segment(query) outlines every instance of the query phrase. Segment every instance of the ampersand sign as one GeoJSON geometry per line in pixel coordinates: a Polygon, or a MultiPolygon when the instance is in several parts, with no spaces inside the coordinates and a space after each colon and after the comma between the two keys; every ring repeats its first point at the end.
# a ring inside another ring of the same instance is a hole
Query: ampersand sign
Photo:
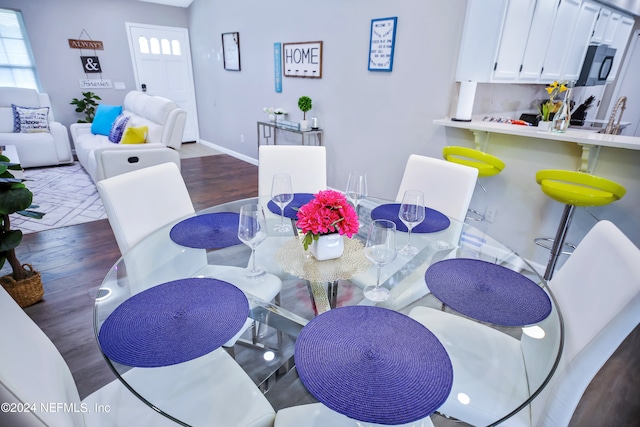
{"type": "Polygon", "coordinates": [[[81,59],[85,73],[102,73],[101,68],[98,56],[81,56],[81,59]]]}

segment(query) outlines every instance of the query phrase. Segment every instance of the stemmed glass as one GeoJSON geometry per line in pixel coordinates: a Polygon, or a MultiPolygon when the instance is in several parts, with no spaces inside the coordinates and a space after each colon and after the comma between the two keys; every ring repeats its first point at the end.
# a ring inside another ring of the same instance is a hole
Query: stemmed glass
{"type": "Polygon", "coordinates": [[[238,228],[238,238],[245,244],[250,247],[252,251],[251,256],[251,262],[245,271],[246,277],[257,277],[265,274],[265,270],[256,266],[255,253],[256,247],[267,237],[266,228],[266,221],[263,209],[259,204],[246,204],[241,207],[238,228]]]}
{"type": "MultiPolygon", "coordinates": [[[[362,172],[354,172],[350,174],[348,180],[345,194],[349,200],[353,203],[356,213],[358,213],[358,206],[361,200],[367,196],[367,181],[366,174],[362,172]]],[[[363,225],[361,221],[359,221],[359,226],[363,225]]]]}
{"type": "Polygon", "coordinates": [[[378,219],[371,222],[368,236],[365,248],[365,256],[377,266],[377,278],[375,286],[371,285],[364,288],[363,292],[365,297],[372,301],[383,301],[389,298],[390,293],[388,289],[380,286],[380,274],[382,266],[392,261],[396,258],[396,240],[395,242],[396,227],[395,223],[391,221],[378,219]]]}
{"type": "Polygon", "coordinates": [[[284,208],[292,201],[294,196],[292,188],[292,184],[290,175],[282,173],[273,175],[271,194],[271,198],[274,203],[280,207],[281,213],[281,222],[275,225],[274,230],[280,232],[291,231],[291,225],[284,222],[284,208]]]}
{"type": "Polygon", "coordinates": [[[414,256],[419,252],[417,247],[410,245],[412,229],[418,224],[422,222],[425,218],[424,196],[423,192],[415,190],[407,190],[404,194],[402,202],[399,211],[399,218],[405,225],[408,229],[408,239],[406,245],[399,250],[400,255],[414,256]]]}

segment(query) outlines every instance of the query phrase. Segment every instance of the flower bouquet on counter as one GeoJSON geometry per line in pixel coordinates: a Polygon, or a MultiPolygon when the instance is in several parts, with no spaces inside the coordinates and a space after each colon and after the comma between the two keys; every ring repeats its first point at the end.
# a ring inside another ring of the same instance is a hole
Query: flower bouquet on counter
{"type": "Polygon", "coordinates": [[[341,235],[345,235],[350,238],[357,233],[359,228],[358,217],[353,207],[342,193],[332,190],[323,190],[314,195],[314,198],[308,203],[299,208],[297,215],[297,226],[305,235],[303,239],[303,246],[306,251],[315,239],[316,242],[320,236],[336,233],[341,235]]]}
{"type": "Polygon", "coordinates": [[[541,104],[539,108],[539,111],[542,121],[549,121],[553,118],[553,114],[557,112],[561,105],[562,101],[556,101],[555,97],[567,90],[566,82],[562,82],[554,81],[545,88],[548,94],[549,99],[541,104]]]}

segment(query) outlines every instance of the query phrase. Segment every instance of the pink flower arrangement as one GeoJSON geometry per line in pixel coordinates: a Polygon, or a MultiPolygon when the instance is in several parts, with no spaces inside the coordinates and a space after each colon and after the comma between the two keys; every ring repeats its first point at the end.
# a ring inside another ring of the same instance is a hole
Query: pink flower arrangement
{"type": "Polygon", "coordinates": [[[317,240],[319,235],[329,234],[337,232],[341,235],[347,235],[349,238],[358,232],[358,217],[354,209],[343,194],[337,191],[331,190],[325,190],[317,193],[311,201],[300,208],[297,214],[298,219],[297,225],[305,235],[303,240],[304,250],[308,249],[313,240],[317,240]]]}

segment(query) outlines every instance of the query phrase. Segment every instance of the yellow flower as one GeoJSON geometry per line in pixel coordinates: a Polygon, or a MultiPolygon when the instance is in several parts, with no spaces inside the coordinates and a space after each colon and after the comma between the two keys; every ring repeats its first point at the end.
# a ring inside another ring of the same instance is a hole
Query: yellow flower
{"type": "Polygon", "coordinates": [[[566,82],[562,82],[554,81],[545,88],[549,96],[549,100],[545,102],[541,105],[540,111],[543,121],[547,121],[550,120],[550,114],[557,112],[560,106],[560,101],[555,101],[554,99],[558,94],[566,91],[567,89],[566,82]]]}

